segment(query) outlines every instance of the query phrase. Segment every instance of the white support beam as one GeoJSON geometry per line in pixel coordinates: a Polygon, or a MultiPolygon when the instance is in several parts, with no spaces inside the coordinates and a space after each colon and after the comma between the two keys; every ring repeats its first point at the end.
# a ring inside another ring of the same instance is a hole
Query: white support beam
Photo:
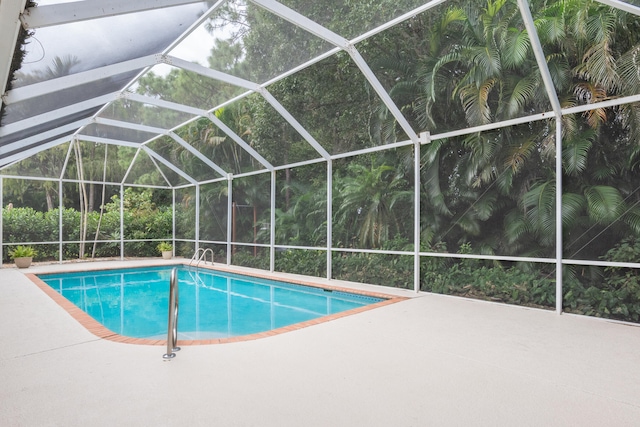
{"type": "Polygon", "coordinates": [[[38,6],[27,10],[22,17],[22,21],[25,28],[39,28],[107,17],[139,12],[156,9],[171,7],[202,2],[202,0],[138,0],[134,1],[126,0],[108,0],[99,2],[93,1],[78,1],[66,3],[38,6]]]}
{"type": "Polygon", "coordinates": [[[82,141],[91,142],[110,145],[122,146],[134,148],[140,148],[141,144],[129,141],[118,140],[107,138],[79,134],[74,136],[78,141],[82,141]]]}
{"type": "Polygon", "coordinates": [[[273,0],[249,0],[254,3],[324,40],[347,51],[376,92],[386,106],[410,139],[415,143],[419,140],[417,135],[390,97],[368,65],[355,48],[348,40],[344,38],[291,9],[273,0]]]}
{"type": "Polygon", "coordinates": [[[350,41],[353,45],[357,43],[395,26],[420,14],[439,5],[448,1],[449,0],[432,0],[396,18],[386,22],[383,24],[365,33],[358,36],[350,41]]]}
{"type": "Polygon", "coordinates": [[[249,0],[253,3],[290,22],[299,27],[332,44],[341,48],[346,49],[348,45],[348,40],[306,17],[274,0],[249,0]]]}
{"type": "MultiPolygon", "coordinates": [[[[158,162],[154,156],[153,156],[149,153],[147,153],[147,157],[148,156],[150,160],[156,168],[158,172],[162,177],[166,183],[169,187],[173,187],[170,181],[158,164],[158,162]]],[[[146,153],[146,150],[142,150],[146,147],[141,147],[140,151],[145,151],[146,153]]]]}
{"type": "Polygon", "coordinates": [[[160,128],[144,125],[136,124],[128,122],[116,120],[97,117],[92,120],[97,124],[101,124],[107,126],[115,127],[133,130],[143,132],[155,134],[165,135],[170,131],[167,129],[160,128]]]}
{"type": "Polygon", "coordinates": [[[260,163],[268,170],[274,170],[273,165],[269,162],[239,136],[225,124],[213,114],[210,113],[205,116],[211,121],[218,127],[227,135],[260,163]]]}
{"type": "Polygon", "coordinates": [[[614,8],[616,8],[635,15],[640,16],[640,7],[635,6],[626,2],[618,0],[595,0],[598,2],[614,8]]]}
{"type": "Polygon", "coordinates": [[[133,101],[158,107],[181,112],[194,115],[195,116],[205,116],[208,111],[197,108],[151,97],[129,92],[124,92],[119,96],[123,99],[127,99],[133,101]]]}
{"type": "Polygon", "coordinates": [[[306,141],[326,160],[330,159],[330,155],[308,132],[279,102],[276,98],[271,95],[266,89],[262,89],[260,93],[269,103],[306,141]]]}
{"type": "Polygon", "coordinates": [[[227,176],[228,172],[223,170],[222,168],[205,156],[203,154],[190,144],[173,132],[168,133],[169,138],[170,137],[188,151],[223,177],[227,176]]]}
{"type": "Polygon", "coordinates": [[[640,102],[640,95],[634,95],[630,96],[622,97],[605,101],[587,104],[577,106],[563,109],[563,115],[580,113],[591,110],[609,108],[613,107],[627,104],[640,102]]]}
{"type": "Polygon", "coordinates": [[[403,147],[415,144],[415,142],[410,140],[405,141],[401,141],[393,143],[376,146],[371,147],[360,150],[337,154],[331,156],[332,160],[357,156],[376,152],[389,150],[403,147]]]}
{"type": "Polygon", "coordinates": [[[432,135],[430,137],[430,141],[432,141],[466,135],[497,129],[543,120],[552,119],[556,117],[552,111],[521,117],[484,125],[477,126],[469,128],[464,128],[453,131],[432,135]]]}
{"type": "MultiPolygon", "coordinates": [[[[16,150],[20,149],[20,147],[26,147],[44,140],[66,133],[70,133],[91,122],[91,118],[86,118],[48,131],[22,140],[0,146],[0,155],[16,150]]],[[[67,137],[71,140],[71,135],[67,137]]]]}
{"type": "Polygon", "coordinates": [[[539,39],[527,0],[517,0],[518,5],[522,16],[541,75],[544,83],[547,94],[556,117],[561,117],[562,113],[560,104],[546,60],[546,58],[539,39]]]}
{"type": "Polygon", "coordinates": [[[153,159],[161,163],[168,168],[195,186],[198,182],[190,176],[185,173],[179,168],[169,161],[148,147],[143,145],[142,149],[153,159]]]}
{"type": "Polygon", "coordinates": [[[160,63],[161,55],[150,55],[131,60],[73,74],[14,89],[6,93],[4,100],[5,104],[11,104],[40,96],[46,94],[56,92],[61,90],[79,86],[83,84],[95,82],[101,79],[108,78],[119,74],[146,68],[160,63]]]}
{"type": "Polygon", "coordinates": [[[34,125],[35,124],[51,122],[86,110],[104,105],[118,98],[118,92],[108,94],[94,98],[89,100],[74,104],[54,110],[22,120],[2,126],[0,129],[0,137],[25,130],[34,125]]]}
{"type": "Polygon", "coordinates": [[[556,292],[555,299],[556,313],[561,314],[563,310],[563,237],[562,202],[563,185],[562,170],[562,117],[556,118],[556,154],[555,169],[556,189],[555,200],[556,202],[555,211],[556,255],[556,292]]]}
{"type": "Polygon", "coordinates": [[[174,66],[215,80],[222,81],[229,84],[251,90],[256,91],[260,89],[259,85],[244,79],[211,69],[195,63],[171,56],[164,56],[162,61],[168,65],[174,66]]]}
{"type": "Polygon", "coordinates": [[[0,168],[10,165],[11,163],[18,162],[34,155],[40,152],[68,142],[71,140],[71,136],[67,136],[46,143],[30,149],[25,150],[13,155],[6,157],[0,159],[0,168]]]}
{"type": "Polygon", "coordinates": [[[130,162],[124,175],[121,182],[122,186],[126,181],[136,161],[142,150],[142,146],[140,146],[137,150],[130,162]]]}
{"type": "Polygon", "coordinates": [[[326,211],[327,233],[326,240],[327,238],[326,263],[326,277],[328,280],[332,280],[332,275],[333,267],[332,269],[333,225],[333,162],[331,159],[327,161],[327,186],[326,211]]]}
{"type": "Polygon", "coordinates": [[[367,63],[354,46],[349,46],[348,52],[366,79],[376,92],[391,114],[393,115],[397,122],[413,143],[419,143],[419,138],[417,134],[410,125],[399,109],[395,104],[388,93],[384,88],[367,63]]]}

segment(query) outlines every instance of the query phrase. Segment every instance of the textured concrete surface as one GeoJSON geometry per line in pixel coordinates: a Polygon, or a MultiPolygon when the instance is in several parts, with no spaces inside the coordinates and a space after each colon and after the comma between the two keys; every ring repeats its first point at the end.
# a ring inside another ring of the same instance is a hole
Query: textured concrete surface
{"type": "MultiPolygon", "coordinates": [[[[102,340],[89,333],[15,268],[0,269],[0,426],[160,426],[171,425],[212,426],[640,426],[640,328],[587,318],[428,294],[377,309],[266,339],[219,345],[185,347],[172,362],[163,361],[164,347],[123,344],[102,340]]],[[[89,267],[77,264],[51,267],[36,266],[27,271],[89,267]]],[[[91,268],[105,265],[92,262],[91,268]]]]}

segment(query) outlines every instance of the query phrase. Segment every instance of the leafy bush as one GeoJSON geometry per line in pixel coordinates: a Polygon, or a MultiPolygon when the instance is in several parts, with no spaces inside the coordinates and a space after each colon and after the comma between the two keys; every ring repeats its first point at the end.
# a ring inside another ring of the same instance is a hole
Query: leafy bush
{"type": "Polygon", "coordinates": [[[240,266],[269,270],[269,255],[268,251],[264,250],[259,250],[257,256],[254,256],[253,253],[248,250],[243,250],[239,248],[236,248],[236,253],[232,257],[232,264],[240,266]]]}
{"type": "MultiPolygon", "coordinates": [[[[125,239],[166,240],[172,236],[172,211],[169,206],[156,207],[152,201],[152,192],[147,190],[140,192],[129,188],[125,192],[125,239]]],[[[3,243],[59,242],[60,212],[58,208],[47,212],[40,212],[28,207],[22,208],[3,208],[3,243]]],[[[79,245],[75,243],[63,244],[63,260],[93,255],[93,241],[99,226],[98,240],[109,240],[110,242],[96,244],[95,257],[119,256],[120,252],[120,200],[116,195],[106,205],[101,220],[99,212],[88,212],[87,217],[87,242],[83,254],[79,254],[79,245]]],[[[67,208],[62,211],[62,240],[72,242],[81,240],[81,213],[73,208],[67,208]]],[[[126,256],[152,257],[157,255],[157,241],[149,242],[134,242],[126,244],[125,251],[126,256]]],[[[59,259],[59,246],[55,244],[44,244],[37,247],[38,256],[35,260],[59,259]]],[[[3,262],[9,262],[8,255],[5,251],[3,262]]]]}
{"type": "Polygon", "coordinates": [[[326,277],[326,254],[324,251],[302,250],[285,250],[283,251],[276,251],[275,258],[275,268],[277,271],[295,274],[300,274],[318,277],[326,277]]]}
{"type": "MultiPolygon", "coordinates": [[[[613,319],[636,322],[640,321],[640,271],[636,269],[609,267],[604,268],[592,267],[578,272],[572,271],[570,276],[565,279],[564,309],[569,312],[613,319]]],[[[640,240],[633,238],[628,238],[623,240],[605,254],[604,260],[614,262],[637,262],[640,258],[640,240]]]]}

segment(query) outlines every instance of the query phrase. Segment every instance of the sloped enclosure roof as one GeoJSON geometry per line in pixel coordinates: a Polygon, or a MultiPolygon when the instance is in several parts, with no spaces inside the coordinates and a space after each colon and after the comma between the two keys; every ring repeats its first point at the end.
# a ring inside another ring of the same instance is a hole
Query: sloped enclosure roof
{"type": "MultiPolygon", "coordinates": [[[[395,103],[374,56],[363,55],[368,39],[431,10],[448,6],[445,0],[399,0],[374,2],[339,0],[316,2],[293,0],[224,0],[203,2],[187,0],[103,0],[64,2],[55,0],[40,0],[37,5],[23,0],[0,0],[0,84],[3,93],[0,133],[0,168],[6,168],[38,153],[75,141],[122,146],[131,148],[129,173],[135,175],[136,163],[145,162],[162,170],[170,185],[200,182],[249,170],[269,170],[287,164],[329,159],[353,151],[355,147],[342,147],[318,138],[300,117],[270,92],[270,87],[297,73],[319,66],[332,55],[345,55],[351,67],[361,74],[352,84],[366,85],[372,103],[379,104],[394,125],[386,138],[372,141],[368,148],[402,141],[423,142],[430,127],[416,128],[395,103]],[[224,108],[245,97],[261,97],[272,115],[266,119],[282,122],[282,132],[295,134],[302,147],[294,152],[297,158],[279,158],[271,153],[269,157],[251,144],[224,113],[224,108]],[[179,132],[187,126],[197,127],[200,120],[215,124],[220,133],[216,136],[236,145],[252,160],[252,166],[219,163],[217,158],[203,154],[199,146],[209,135],[186,136],[191,132],[179,132]],[[195,176],[184,169],[193,162],[207,166],[209,173],[195,176]],[[180,158],[171,158],[172,147],[178,147],[183,154],[180,158]],[[180,99],[171,99],[177,88],[184,91],[180,99]]],[[[531,40],[546,92],[541,111],[525,112],[538,117],[563,114],[536,34],[531,40]]],[[[638,16],[640,12],[634,1],[599,0],[605,4],[638,16]]],[[[527,0],[517,1],[527,31],[535,30],[527,0]]]]}

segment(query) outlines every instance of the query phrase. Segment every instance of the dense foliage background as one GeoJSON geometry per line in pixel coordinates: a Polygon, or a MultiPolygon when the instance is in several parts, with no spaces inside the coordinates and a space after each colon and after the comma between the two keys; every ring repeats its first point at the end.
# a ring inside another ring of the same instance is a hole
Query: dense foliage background
{"type": "MultiPolygon", "coordinates": [[[[560,154],[563,164],[563,258],[637,263],[640,253],[640,177],[639,173],[640,105],[634,102],[562,117],[562,152],[556,153],[556,120],[537,117],[528,123],[451,137],[446,132],[539,114],[552,110],[516,0],[450,1],[358,43],[357,48],[415,131],[441,136],[420,148],[421,188],[413,189],[413,149],[403,148],[333,160],[333,200],[327,201],[327,162],[280,170],[276,177],[276,244],[301,248],[276,251],[277,270],[323,276],[326,272],[327,205],[332,207],[332,246],[338,249],[367,249],[408,252],[401,254],[333,252],[333,277],[410,288],[413,282],[413,195],[421,191],[421,252],[555,258],[555,157],[560,154]]],[[[564,109],[640,93],[640,18],[589,0],[532,1],[531,10],[558,99],[564,109]]],[[[408,139],[367,81],[352,56],[343,51],[267,87],[269,93],[297,119],[329,154],[340,154],[408,139]]],[[[118,240],[119,215],[118,187],[66,184],[63,196],[52,181],[4,180],[4,201],[15,206],[4,210],[4,242],[58,240],[59,197],[63,198],[64,240],[92,239],[100,221],[99,240],[118,240]]],[[[246,148],[237,144],[210,119],[202,118],[178,129],[175,133],[225,170],[237,174],[264,169],[248,149],[254,150],[276,166],[322,157],[264,98],[254,93],[216,111],[215,118],[249,144],[246,148]]],[[[253,81],[278,73],[290,58],[321,49],[323,44],[253,5],[230,4],[210,23],[212,30],[234,21],[238,32],[216,41],[209,60],[211,66],[253,81]]],[[[461,258],[422,257],[421,289],[539,307],[554,307],[554,263],[480,261],[461,258]]],[[[234,179],[232,188],[233,212],[228,212],[226,181],[206,183],[200,189],[200,239],[213,242],[234,239],[233,264],[268,268],[268,250],[250,244],[269,244],[270,176],[267,172],[234,179]],[[233,215],[233,236],[227,236],[227,216],[233,215]]],[[[640,287],[637,269],[566,265],[564,271],[565,311],[636,321],[640,320],[640,287]]],[[[162,175],[143,155],[125,178],[134,150],[83,143],[77,145],[64,177],[153,185],[185,183],[168,170],[162,175]]],[[[213,105],[237,93],[231,88],[176,68],[167,75],[146,75],[136,89],[139,93],[196,106],[213,105]]],[[[165,239],[171,237],[170,191],[128,189],[125,229],[126,239],[165,239]]],[[[367,28],[384,17],[380,14],[399,3],[390,0],[329,12],[321,3],[289,2],[315,20],[348,37],[351,26],[367,28]]],[[[149,145],[198,180],[222,178],[167,136],[149,145]]],[[[43,176],[56,176],[51,165],[61,165],[68,146],[42,153],[16,166],[12,172],[36,171],[43,176]]],[[[194,192],[182,191],[178,200],[178,237],[192,239],[195,214],[194,192]]],[[[111,105],[110,117],[128,120],[150,113],[140,104],[123,100],[111,105]]],[[[155,255],[153,243],[129,243],[125,252],[141,256],[155,255]]],[[[95,255],[74,243],[63,245],[66,257],[95,255]]],[[[95,256],[117,255],[119,250],[114,242],[98,244],[95,256]]],[[[39,248],[41,258],[56,258],[57,244],[39,248]]],[[[169,127],[177,119],[171,113],[154,119],[169,127]]],[[[211,243],[222,260],[227,247],[211,243]]]]}

